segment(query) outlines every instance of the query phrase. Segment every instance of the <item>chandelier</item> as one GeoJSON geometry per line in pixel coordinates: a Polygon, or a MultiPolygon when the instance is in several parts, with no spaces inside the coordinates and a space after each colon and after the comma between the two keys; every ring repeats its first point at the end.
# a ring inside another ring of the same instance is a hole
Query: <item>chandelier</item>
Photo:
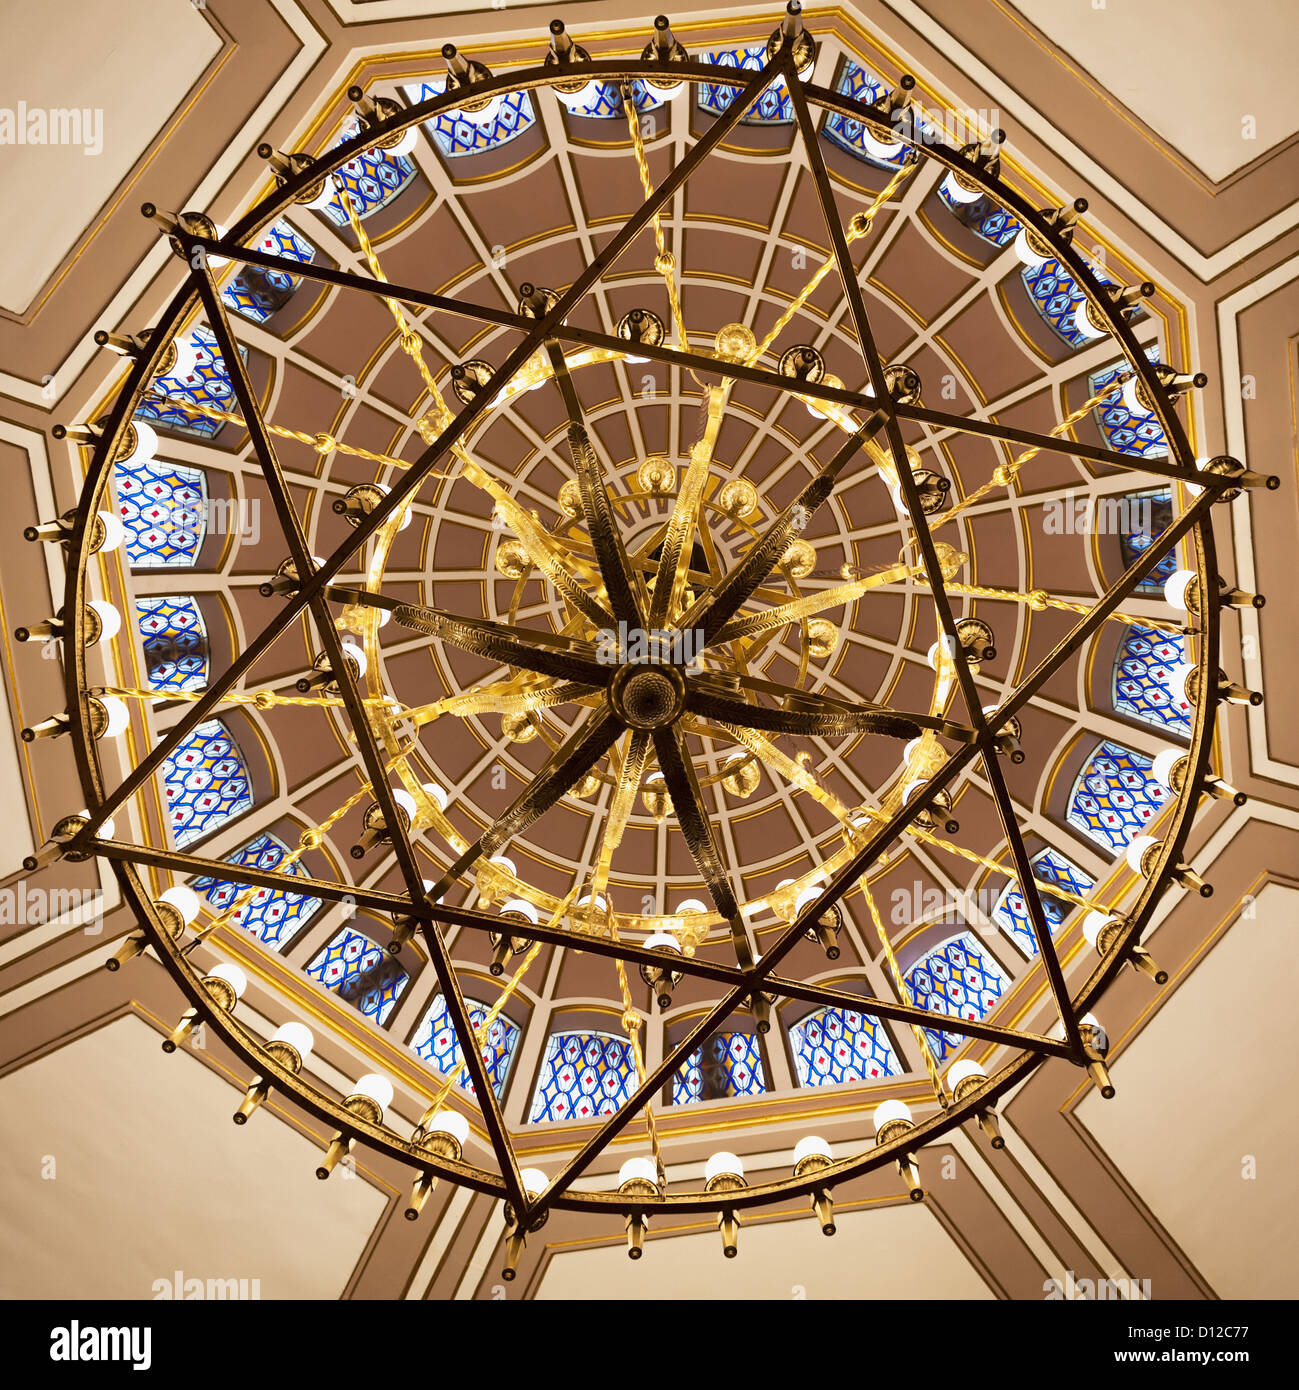
{"type": "Polygon", "coordinates": [[[163,1046],[173,1051],[202,1022],[249,1068],[241,1124],[275,1091],[330,1128],[320,1178],[361,1145],[411,1169],[410,1219],[442,1179],[503,1202],[506,1278],[553,1208],[604,1213],[639,1258],[651,1219],[698,1212],[716,1219],[727,1256],[737,1253],[740,1213],[797,1196],[832,1235],[836,1189],[892,1165],[911,1199],[924,1199],[919,1151],[967,1122],[1000,1147],[997,1102],[1050,1057],[1079,1067],[1109,1097],[1108,1038],[1093,1009],[1125,966],[1165,980],[1140,941],[1167,890],[1211,891],[1182,857],[1200,797],[1237,795],[1210,767],[1217,704],[1258,700],[1218,670],[1221,607],[1262,602],[1219,581],[1209,508],[1276,480],[1225,456],[1197,461],[1177,411],[1180,399],[1206,380],[1150,360],[1132,328],[1153,285],[1109,282],[1073,244],[1085,200],[1043,210],[1001,169],[1001,131],[955,146],[916,119],[910,77],[868,102],[809,81],[817,45],[791,2],[754,69],[693,58],[659,17],[639,57],[593,57],[554,20],[542,62],[497,75],[447,44],[445,90],[410,106],[352,88],[356,132],[321,156],[262,147],[276,186],[224,232],[205,214],[144,207],[185,267],[184,284],[149,330],[96,335],[130,367],[102,417],[55,432],[82,446],[87,476],[78,508],[29,534],[67,552],[65,605],[18,637],[62,642],[67,706],[23,737],[71,736],[88,809],[65,816],[27,866],[104,857],[141,924],[108,964],[114,969],[151,948],[191,1005],[163,1046]],[[101,752],[160,697],[107,679],[121,616],[99,593],[99,557],[123,541],[112,492],[113,473],[160,446],[140,410],[164,375],[193,367],[184,330],[198,315],[232,381],[232,408],[187,407],[245,430],[283,539],[284,560],[262,578],[268,619],[116,782],[101,752]],[[598,98],[615,102],[642,197],[566,287],[519,282],[507,308],[390,279],[339,172],[364,152],[409,153],[420,127],[448,113],[483,127],[518,93],[576,110],[598,98]],[[1045,433],[935,408],[916,366],[882,359],[860,267],[880,228],[927,178],[955,207],[984,200],[1019,226],[1013,247],[1026,267],[1054,259],[1082,293],[1073,322],[1086,340],[1109,339],[1123,368],[1045,433]],[[1086,890],[1040,883],[1006,771],[1035,755],[1021,716],[1050,679],[1109,623],[1180,545],[1189,561],[1166,582],[1167,616],[1139,621],[1191,643],[1171,682],[1190,710],[1188,739],[1153,761],[1167,796],[1157,829],[1127,844],[1128,883],[1086,890]],[[418,952],[435,972],[470,1088],[430,1069],[414,1133],[398,1132],[389,1077],[368,1072],[339,1098],[308,1074],[313,1032],[291,1019],[270,1034],[240,1016],[248,973],[226,951],[239,907],[264,889],[356,906],[391,923],[389,955],[418,952]],[[762,1038],[788,1002],[858,1011],[913,1037],[930,1095],[920,1106],[848,1091],[861,1124],[852,1146],[802,1137],[781,1176],[750,1184],[735,1153],[715,1152],[699,1180],[667,1179],[660,1095],[730,1016],[745,1015],[762,1038]],[[326,710],[356,761],[356,788],[273,867],[215,859],[130,830],[163,763],[218,708],[326,710]],[[228,265],[294,276],[380,306],[422,383],[415,459],[267,418],[218,287],[228,265]],[[674,198],[742,136],[745,116],[773,92],[792,110],[795,159],[831,250],[769,325],[688,322],[691,270],[668,222],[674,198]],[[625,1029],[634,1073],[628,1096],[548,1172],[522,1167],[490,1073],[490,1032],[545,946],[607,964],[607,1012],[625,1029]],[[979,1012],[937,1014],[912,995],[875,880],[908,846],[1004,874],[1017,885],[1054,1024],[1041,1033],[979,1012]],[[986,497],[1006,496],[1040,457],[1080,460],[1097,473],[1165,482],[1186,504],[1093,602],[974,582],[967,526],[986,497]],[[454,485],[479,497],[494,538],[482,612],[419,601],[395,552],[418,509],[454,485]],[[676,371],[699,413],[692,441],[611,467],[626,452],[590,416],[584,381],[649,365],[676,371]],[[802,872],[754,895],[716,808],[745,802],[765,778],[830,824],[802,872]],[[924,669],[876,700],[820,674],[855,619],[883,594],[905,595],[930,643],[924,669]],[[492,717],[507,740],[538,754],[504,810],[467,830],[438,758],[449,725],[492,717]],[[563,482],[544,497],[481,456],[485,430],[531,392],[551,392],[562,408],[563,482]],[[817,432],[796,459],[756,480],[732,468],[721,446],[740,391],[763,409],[804,407],[817,432]],[[817,540],[838,497],[869,488],[888,509],[901,549],[890,564],[820,569],[817,540]],[[347,539],[320,557],[280,458],[287,441],[374,468],[331,500],[347,539]],[[287,210],[320,208],[335,198],[357,247],[357,269],[286,258],[262,237],[287,210]],[[510,849],[563,807],[578,807],[596,831],[571,882],[544,885],[510,849]],[[724,99],[678,161],[653,171],[637,100],[690,101],[705,85],[724,99]],[[819,119],[852,123],[889,176],[845,218],[818,137],[819,119]],[[1119,394],[1163,430],[1168,453],[1143,457],[1080,441],[1074,426],[1119,394]],[[994,697],[976,679],[1014,635],[987,615],[1057,611],[1064,635],[1014,662],[994,697]],[[393,638],[474,659],[483,679],[433,699],[391,654],[393,638]],[[677,845],[678,901],[648,901],[623,856],[636,826],[677,845]],[[999,816],[1005,851],[989,857],[956,840],[955,797],[976,772],[999,816]],[[474,1023],[446,935],[487,942],[500,997],[474,1023]],[[1002,459],[978,487],[959,487],[923,448],[956,436],[984,440],[1002,459]],[[657,294],[592,327],[598,292],[649,245],[657,294]],[[824,979],[851,932],[876,945],[893,995],[824,979]],[[248,685],[249,674],[289,631],[307,632],[313,660],[278,691],[248,685]],[[1069,987],[1048,914],[1050,901],[1081,909],[1090,958],[1069,987]],[[464,358],[430,360],[423,319],[466,325],[478,345],[464,358]],[[345,819],[354,836],[336,881],[300,871],[345,819]],[[644,1044],[645,1021],[689,994],[694,1009],[653,1057],[644,1044]],[[828,279],[846,304],[834,374],[816,294],[828,279]],[[238,889],[207,921],[191,883],[200,877],[238,889]],[[812,764],[823,748],[870,776],[823,777],[812,764]],[[957,1047],[983,1046],[946,1067],[932,1039],[936,1018],[957,1047]],[[378,860],[396,868],[389,887],[370,872],[378,860]]]}

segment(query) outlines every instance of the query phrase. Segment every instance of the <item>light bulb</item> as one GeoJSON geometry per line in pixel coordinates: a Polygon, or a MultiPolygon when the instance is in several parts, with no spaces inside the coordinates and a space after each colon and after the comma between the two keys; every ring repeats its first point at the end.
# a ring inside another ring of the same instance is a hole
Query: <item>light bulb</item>
{"type": "Polygon", "coordinates": [[[418,123],[412,123],[402,134],[400,140],[393,146],[383,150],[384,156],[390,160],[409,155],[415,147],[418,131],[418,123]]]}
{"type": "Polygon", "coordinates": [[[490,857],[488,862],[493,864],[513,877],[517,877],[517,868],[513,861],[506,856],[502,855],[495,855],[490,857]]]}
{"type": "MultiPolygon", "coordinates": [[[[229,258],[210,252],[207,257],[207,264],[213,268],[220,268],[229,264],[229,258]]],[[[219,224],[215,224],[215,235],[214,240],[223,240],[227,234],[227,228],[219,224]]]]}
{"type": "Polygon", "coordinates": [[[883,141],[874,135],[868,126],[863,124],[860,137],[863,148],[871,157],[887,162],[891,160],[905,149],[905,142],[900,140],[892,141],[883,141]]]}
{"type": "Polygon", "coordinates": [[[1081,928],[1084,939],[1092,946],[1096,947],[1100,932],[1110,919],[1109,913],[1098,911],[1089,911],[1084,917],[1081,924],[1081,928]]]}
{"type": "Polygon", "coordinates": [[[1148,848],[1159,843],[1155,837],[1147,835],[1134,837],[1125,850],[1125,858],[1128,865],[1135,873],[1141,874],[1141,859],[1148,848]]]}
{"type": "Polygon", "coordinates": [[[1121,396],[1121,402],[1129,412],[1135,415],[1145,415],[1150,413],[1148,407],[1138,398],[1137,391],[1139,383],[1138,378],[1134,375],[1128,379],[1122,389],[1121,396]]]}
{"type": "Polygon", "coordinates": [[[955,173],[949,171],[942,183],[942,191],[949,201],[960,204],[972,204],[984,196],[982,189],[971,191],[961,186],[956,177],[955,173]]]}
{"type": "Polygon", "coordinates": [[[555,94],[558,100],[571,111],[575,111],[579,108],[588,106],[598,99],[601,93],[602,85],[600,81],[592,79],[575,92],[565,92],[556,89],[555,94]]]}
{"type": "Polygon", "coordinates": [[[1039,254],[1029,243],[1029,233],[1026,227],[1021,226],[1013,244],[1014,251],[1019,260],[1028,268],[1035,269],[1045,264],[1050,257],[1039,254]]]}
{"type": "MultiPolygon", "coordinates": [[[[413,520],[413,514],[407,505],[404,504],[400,509],[401,520],[397,528],[399,532],[406,530],[413,520]]],[[[383,484],[376,484],[378,490],[386,496],[391,492],[391,488],[387,485],[383,484]]]]}
{"type": "Polygon", "coordinates": [[[971,1060],[962,1060],[954,1063],[947,1073],[947,1080],[950,1088],[954,1090],[963,1080],[971,1077],[986,1078],[986,1072],[978,1063],[971,1060]]]}
{"type": "Polygon", "coordinates": [[[383,1075],[376,1073],[370,1073],[361,1077],[353,1086],[351,1094],[367,1097],[375,1102],[383,1111],[391,1104],[394,1093],[392,1083],[383,1075]]]}
{"type": "Polygon", "coordinates": [[[125,702],[116,696],[104,695],[97,698],[107,713],[107,724],[101,737],[105,738],[114,737],[124,732],[129,724],[129,712],[125,702]]]}
{"type": "Polygon", "coordinates": [[[425,1127],[427,1131],[447,1134],[454,1138],[459,1146],[463,1146],[468,1138],[470,1126],[468,1121],[462,1113],[452,1110],[438,1110],[425,1127]]]}
{"type": "Polygon", "coordinates": [[[798,1141],[793,1152],[794,1164],[796,1168],[803,1159],[812,1156],[818,1156],[828,1159],[832,1158],[830,1146],[824,1139],[817,1136],[807,1136],[798,1141]]]}
{"type": "Polygon", "coordinates": [[[662,932],[657,932],[645,939],[644,946],[648,949],[667,949],[680,953],[680,947],[676,937],[670,933],[662,932]]]}
{"type": "Polygon", "coordinates": [[[438,806],[440,811],[445,811],[449,801],[448,793],[439,784],[432,782],[422,784],[422,789],[438,806]]]}
{"type": "MultiPolygon", "coordinates": [[[[176,350],[176,361],[165,377],[184,380],[193,375],[197,368],[200,354],[192,334],[187,334],[172,341],[176,350]]],[[[138,426],[141,422],[133,421],[138,426]]]]}
{"type": "Polygon", "coordinates": [[[354,642],[345,640],[340,644],[343,655],[354,661],[357,667],[357,678],[363,677],[367,669],[367,660],[364,650],[354,642]]]}
{"type": "Polygon", "coordinates": [[[104,528],[104,540],[99,549],[101,553],[110,553],[121,547],[125,539],[125,528],[118,513],[109,511],[98,511],[96,514],[104,528]]]}
{"type": "Polygon", "coordinates": [[[219,963],[208,972],[209,977],[223,980],[231,986],[237,998],[241,998],[247,986],[247,977],[244,971],[237,965],[230,963],[219,963]]]}
{"type": "Polygon", "coordinates": [[[136,439],[135,446],[128,456],[114,460],[116,467],[123,468],[147,464],[156,456],[158,437],[152,426],[142,419],[132,419],[132,424],[136,439]]]}
{"type": "Polygon", "coordinates": [[[326,175],[323,180],[322,191],[313,199],[304,205],[308,209],[323,210],[334,201],[335,191],[332,175],[326,175]]]}
{"type": "MultiPolygon", "coordinates": [[[[113,839],[115,835],[115,823],[111,817],[104,820],[96,832],[96,837],[100,839],[113,839]]],[[[80,818],[90,820],[90,813],[88,809],[83,809],[76,814],[80,818]]]]}
{"type": "Polygon", "coordinates": [[[392,794],[394,802],[413,820],[417,811],[417,805],[412,795],[404,789],[394,789],[392,794]]]}
{"type": "Polygon", "coordinates": [[[911,1113],[909,1108],[904,1102],[894,1099],[883,1101],[875,1110],[873,1118],[876,1132],[888,1124],[895,1121],[900,1120],[911,1122],[911,1113]]]}
{"type": "Polygon", "coordinates": [[[744,1172],[743,1165],[739,1157],[732,1153],[723,1150],[712,1155],[707,1161],[705,1168],[705,1182],[710,1181],[716,1177],[723,1175],[742,1177],[744,1172]]]}
{"type": "Polygon", "coordinates": [[[1169,576],[1164,586],[1164,597],[1169,604],[1184,611],[1189,611],[1187,593],[1190,585],[1197,577],[1194,571],[1186,569],[1179,569],[1169,576]]]}
{"type": "Polygon", "coordinates": [[[795,900],[795,913],[801,912],[806,905],[823,895],[824,889],[819,886],[813,885],[805,888],[798,894],[795,900]]]}
{"type": "Polygon", "coordinates": [[[1073,329],[1080,335],[1090,340],[1095,340],[1107,336],[1110,330],[1108,325],[1102,325],[1097,319],[1089,301],[1085,300],[1076,307],[1071,321],[1073,329]]]}
{"type": "Polygon", "coordinates": [[[543,1194],[549,1185],[549,1180],[543,1171],[533,1168],[526,1168],[520,1171],[520,1179],[523,1189],[527,1195],[535,1197],[543,1194]]]}
{"type": "Polygon", "coordinates": [[[1175,748],[1167,748],[1156,756],[1152,765],[1152,773],[1160,784],[1169,789],[1173,789],[1171,778],[1173,767],[1180,761],[1187,756],[1186,750],[1175,748]]]}
{"type": "Polygon", "coordinates": [[[1167,686],[1170,695],[1176,703],[1189,706],[1190,702],[1187,692],[1187,681],[1191,674],[1197,669],[1192,663],[1179,663],[1168,670],[1167,686]]]}
{"type": "Polygon", "coordinates": [[[496,119],[504,100],[504,94],[497,92],[482,109],[473,111],[463,110],[457,114],[465,121],[479,127],[490,126],[496,119]]]}
{"type": "Polygon", "coordinates": [[[658,1183],[657,1169],[653,1161],[649,1157],[637,1156],[628,1159],[620,1166],[618,1177],[618,1182],[620,1187],[629,1181],[636,1179],[647,1181],[657,1187],[658,1183]]]}
{"type": "Polygon", "coordinates": [[[692,913],[707,913],[709,910],[706,904],[697,899],[687,899],[679,903],[676,909],[676,915],[684,915],[692,913]]]}
{"type": "Polygon", "coordinates": [[[116,607],[110,603],[100,600],[93,600],[87,606],[95,611],[99,618],[101,625],[100,640],[112,639],[121,629],[121,617],[116,607]]]}
{"type": "Polygon", "coordinates": [[[184,925],[189,925],[197,916],[200,905],[200,900],[193,890],[184,885],[178,885],[167,889],[159,895],[158,901],[166,903],[177,911],[184,925]]]}
{"type": "Polygon", "coordinates": [[[314,1045],[314,1039],[310,1030],[300,1022],[291,1021],[282,1025],[271,1037],[270,1042],[283,1042],[295,1049],[304,1062],[311,1053],[314,1045]]]}
{"type": "Polygon", "coordinates": [[[504,902],[501,909],[502,912],[516,912],[523,916],[535,926],[539,920],[539,910],[530,902],[520,898],[511,898],[504,902]]]}

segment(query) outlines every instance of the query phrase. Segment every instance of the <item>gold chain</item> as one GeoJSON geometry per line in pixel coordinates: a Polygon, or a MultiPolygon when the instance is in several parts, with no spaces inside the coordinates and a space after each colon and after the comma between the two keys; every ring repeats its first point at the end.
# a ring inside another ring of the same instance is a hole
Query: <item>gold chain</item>
{"type": "MultiPolygon", "coordinates": [[[[669,302],[680,349],[686,352],[689,348],[675,274],[676,260],[667,247],[661,223],[660,213],[656,211],[652,219],[657,251],[655,266],[664,277],[669,302]]],[[[652,196],[654,189],[651,180],[639,120],[631,95],[630,85],[625,85],[622,90],[623,105],[633,143],[634,152],[643,190],[647,199],[652,196]]]]}

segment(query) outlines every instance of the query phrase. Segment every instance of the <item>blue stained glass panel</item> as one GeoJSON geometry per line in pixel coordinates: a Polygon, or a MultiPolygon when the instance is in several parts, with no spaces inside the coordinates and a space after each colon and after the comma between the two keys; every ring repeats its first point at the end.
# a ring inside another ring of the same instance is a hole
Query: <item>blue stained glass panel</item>
{"type": "Polygon", "coordinates": [[[692,1104],[700,1101],[765,1093],[767,1088],[757,1036],[747,1033],[716,1034],[694,1052],[672,1078],[672,1105],[692,1104]]]}
{"type": "MultiPolygon", "coordinates": [[[[322,210],[329,221],[341,228],[350,227],[350,219],[343,198],[350,198],[359,218],[363,220],[384,207],[406,187],[415,174],[416,168],[409,158],[403,155],[393,156],[383,149],[371,148],[362,151],[332,172],[334,195],[322,210]]],[[[354,119],[346,125],[336,144],[342,144],[354,137],[359,127],[354,119]]]]}
{"type": "Polygon", "coordinates": [[[1133,838],[1144,833],[1162,811],[1172,794],[1153,777],[1151,759],[1109,741],[1101,741],[1082,768],[1071,792],[1066,818],[1069,823],[1101,848],[1116,856],[1124,851],[1133,838]]]}
{"type": "MultiPolygon", "coordinates": [[[[1122,499],[1120,514],[1124,519],[1126,528],[1119,537],[1122,563],[1125,570],[1172,524],[1171,494],[1167,490],[1129,494],[1122,499]]],[[[1135,593],[1162,594],[1165,583],[1178,567],[1178,547],[1174,546],[1151,570],[1147,577],[1136,586],[1135,593]]]]}
{"type": "Polygon", "coordinates": [[[395,958],[363,934],[345,928],[306,966],[306,973],[325,987],[332,990],[381,1027],[385,1024],[410,978],[395,958]]]}
{"type": "MultiPolygon", "coordinates": [[[[793,104],[783,79],[775,79],[740,120],[744,124],[790,124],[794,121],[793,104]]],[[[766,44],[721,50],[699,55],[699,61],[755,72],[761,70],[766,60],[766,44]]],[[[714,114],[721,114],[728,110],[740,93],[740,89],[713,83],[700,83],[696,87],[698,109],[714,114]]]]}
{"type": "Polygon", "coordinates": [[[196,726],[163,761],[159,776],[162,781],[170,823],[176,845],[183,846],[210,833],[253,806],[249,777],[240,749],[220,719],[210,719],[196,726]]]}
{"type": "Polygon", "coordinates": [[[126,532],[125,549],[131,568],[193,568],[206,535],[207,483],[204,471],[165,462],[156,458],[146,462],[114,464],[114,487],[119,512],[126,532]]]}
{"type": "Polygon", "coordinates": [[[883,1026],[878,1020],[856,1011],[826,1007],[808,1015],[788,1030],[799,1084],[803,1086],[818,1086],[875,1080],[899,1074],[902,1068],[883,1026]]]}
{"type": "Polygon", "coordinates": [[[1126,630],[1115,661],[1112,684],[1114,710],[1188,739],[1191,731],[1191,709],[1185,701],[1174,701],[1169,689],[1169,669],[1190,660],[1186,640],[1179,635],[1160,632],[1133,623],[1126,630]]]}
{"type": "Polygon", "coordinates": [[[162,596],[136,599],[137,627],[141,637],[149,687],[160,692],[171,693],[202,689],[208,682],[208,639],[200,610],[193,596],[162,596]]]}
{"type": "Polygon", "coordinates": [[[630,1044],[625,1038],[593,1032],[553,1033],[548,1040],[530,1115],[530,1122],[590,1119],[615,1113],[636,1087],[636,1076],[630,1044]]]}
{"type": "Polygon", "coordinates": [[[998,207],[985,196],[974,202],[961,202],[951,197],[945,179],[939,186],[939,198],[958,220],[988,242],[1000,248],[1009,245],[1018,234],[1021,225],[1012,213],[998,207]]]}
{"type": "MultiPolygon", "coordinates": [[[[1086,296],[1069,273],[1053,256],[1038,266],[1024,266],[1021,273],[1024,286],[1040,316],[1048,323],[1060,339],[1074,349],[1093,341],[1075,327],[1073,319],[1078,307],[1086,301],[1086,296]]],[[[1103,285],[1113,283],[1104,277],[1098,277],[1103,285]]]]}
{"type": "MultiPolygon", "coordinates": [[[[257,323],[265,322],[287,302],[301,282],[301,278],[286,271],[245,264],[222,289],[221,298],[228,308],[257,323]]],[[[314,259],[315,249],[303,236],[283,220],[278,220],[265,230],[253,248],[264,253],[308,264],[314,259]]]]}
{"type": "MultiPolygon", "coordinates": [[[[474,1089],[447,1007],[445,996],[438,993],[427,1011],[411,1043],[417,1054],[444,1075],[456,1072],[456,1085],[473,1095],[474,1089]]],[[[499,1098],[502,1094],[509,1069],[521,1032],[517,1025],[502,1014],[494,1020],[482,1047],[482,1058],[493,1089],[499,1098]]],[[[489,1011],[487,1005],[465,998],[470,1024],[476,1031],[481,1029],[489,1011]]]]}
{"type": "MultiPolygon", "coordinates": [[[[866,141],[866,129],[863,122],[832,112],[826,116],[822,131],[826,137],[855,157],[873,166],[893,171],[908,160],[912,147],[904,141],[895,153],[883,156],[871,150],[866,141]]],[[[847,61],[836,84],[835,91],[867,104],[873,103],[886,93],[886,86],[880,78],[857,64],[847,61]]]]}
{"type": "MultiPolygon", "coordinates": [[[[282,951],[321,906],[321,900],[307,895],[262,886],[258,888],[234,914],[231,922],[273,950],[282,951]]],[[[299,876],[307,872],[297,860],[285,866],[283,862],[289,852],[287,846],[273,834],[263,832],[225,858],[228,863],[299,876]]],[[[247,886],[206,877],[193,880],[193,890],[205,896],[212,911],[218,914],[230,907],[246,890],[247,886]]]]}
{"type": "MultiPolygon", "coordinates": [[[[1048,847],[1038,852],[1030,861],[1041,892],[1043,911],[1053,936],[1073,909],[1073,903],[1050,894],[1051,885],[1061,886],[1083,896],[1093,887],[1093,880],[1055,850],[1048,847]]],[[[1037,941],[1029,921],[1028,910],[1018,884],[1012,880],[1003,891],[990,915],[1009,935],[1026,956],[1032,957],[1038,953],[1037,941]]]]}
{"type": "MultiPolygon", "coordinates": [[[[985,952],[970,933],[964,932],[933,948],[907,971],[904,976],[916,1006],[934,1013],[974,1020],[982,1019],[991,1011],[1004,992],[1008,980],[996,961],[985,952]]],[[[963,1044],[964,1036],[926,1028],[926,1037],[935,1057],[940,1061],[963,1044]]]]}
{"type": "MultiPolygon", "coordinates": [[[[1162,458],[1169,454],[1168,442],[1162,427],[1152,412],[1143,408],[1134,412],[1123,402],[1121,389],[1115,389],[1095,409],[1097,424],[1108,447],[1118,452],[1145,458],[1162,458]]],[[[1089,378],[1088,396],[1093,396],[1122,376],[1129,374],[1128,364],[1122,362],[1092,374],[1089,378]]],[[[1147,357],[1152,361],[1157,360],[1158,347],[1147,348],[1147,357]]]]}
{"type": "MultiPolygon", "coordinates": [[[[135,416],[176,433],[202,439],[213,439],[225,422],[187,411],[183,407],[186,402],[230,412],[237,409],[231,381],[212,332],[205,324],[194,325],[185,337],[193,352],[194,366],[188,373],[159,375],[150,387],[165,399],[144,398],[135,411],[135,416]]],[[[240,352],[246,359],[246,349],[240,352]]]]}
{"type": "MultiPolygon", "coordinates": [[[[534,106],[528,92],[505,93],[497,110],[490,121],[481,125],[468,120],[455,108],[422,123],[442,156],[453,158],[481,153],[498,147],[522,134],[533,125],[536,119],[534,106]]],[[[445,78],[405,85],[403,92],[409,102],[415,105],[439,95],[445,90],[445,78]]]]}

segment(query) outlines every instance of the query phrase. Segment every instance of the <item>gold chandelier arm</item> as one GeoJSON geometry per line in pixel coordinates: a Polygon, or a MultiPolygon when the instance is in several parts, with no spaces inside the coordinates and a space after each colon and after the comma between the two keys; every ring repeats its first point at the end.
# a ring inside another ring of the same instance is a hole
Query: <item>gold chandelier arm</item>
{"type": "MultiPolygon", "coordinates": [[[[1048,608],[1087,614],[1096,606],[1057,598],[1043,590],[1019,591],[947,582],[944,587],[950,592],[964,594],[974,597],[1025,604],[1034,611],[1043,611],[1048,608]]],[[[1182,625],[1175,621],[1153,617],[1139,617],[1116,611],[1106,615],[1108,621],[1115,621],[1125,625],[1136,624],[1155,630],[1176,634],[1182,634],[1182,625]]],[[[927,577],[917,573],[918,582],[927,583],[927,577]]]]}
{"type": "Polygon", "coordinates": [[[520,713],[567,703],[580,703],[590,696],[599,694],[593,687],[579,682],[557,682],[546,680],[535,682],[535,678],[530,677],[499,681],[407,711],[405,715],[415,727],[421,727],[446,714],[461,718],[484,714],[520,713]]]}
{"type": "MultiPolygon", "coordinates": [[[[600,849],[591,879],[592,910],[607,887],[613,856],[621,842],[645,771],[650,745],[649,732],[635,729],[630,735],[626,753],[611,770],[614,774],[615,789],[602,833],[600,849]]],[[[611,911],[607,916],[611,929],[614,919],[611,911]]]]}
{"type": "Polygon", "coordinates": [[[804,530],[815,513],[832,492],[842,470],[863,446],[884,425],[884,413],[876,410],[861,428],[850,437],[753,544],[738,565],[707,595],[698,600],[681,620],[681,628],[698,628],[703,634],[702,647],[706,648],[717,643],[717,635],[772,572],[792,540],[804,530]]]}
{"type": "Polygon", "coordinates": [[[859,579],[789,601],[757,614],[731,620],[717,633],[716,642],[722,644],[744,638],[750,638],[818,614],[826,610],[852,603],[872,589],[904,580],[922,571],[922,567],[898,564],[859,579]]]}
{"type": "Polygon", "coordinates": [[[775,708],[753,704],[726,694],[705,689],[692,681],[685,706],[693,715],[724,724],[742,724],[769,732],[796,736],[836,738],[859,733],[884,735],[908,741],[920,734],[920,726],[914,720],[878,706],[859,706],[855,708],[834,705],[815,696],[801,696],[796,708],[775,708]]]}
{"type": "Polygon", "coordinates": [[[723,410],[724,393],[713,386],[707,393],[708,424],[703,437],[692,446],[690,461],[666,529],[654,583],[649,622],[650,629],[661,629],[680,608],[690,568],[692,545],[698,524],[699,506],[708,477],[723,410]]]}

